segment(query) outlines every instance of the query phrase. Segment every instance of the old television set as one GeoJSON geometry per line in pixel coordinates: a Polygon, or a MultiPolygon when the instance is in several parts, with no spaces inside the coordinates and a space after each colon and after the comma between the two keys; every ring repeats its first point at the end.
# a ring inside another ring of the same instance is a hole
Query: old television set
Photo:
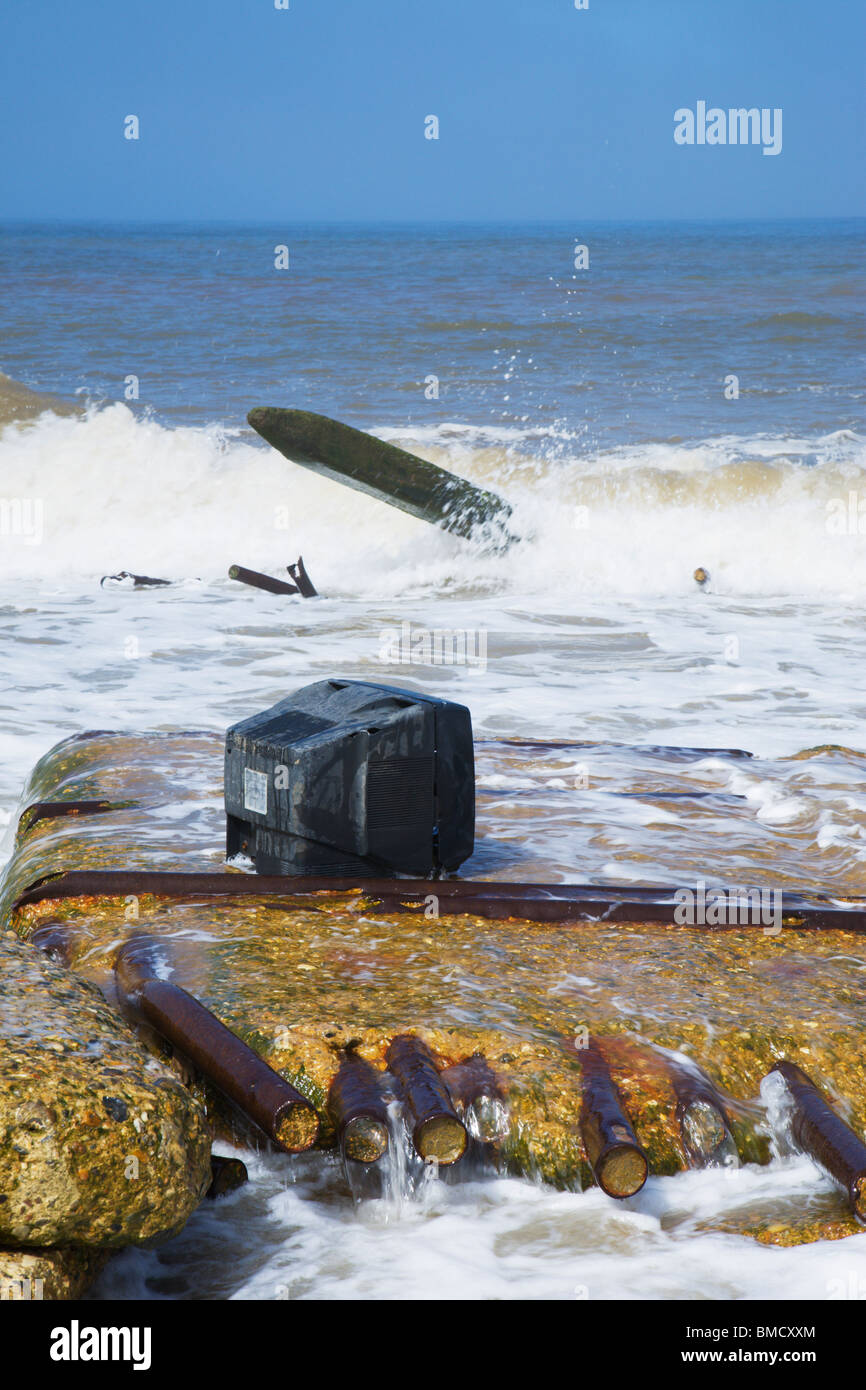
{"type": "Polygon", "coordinates": [[[459,704],[408,690],[354,680],[330,679],[308,685],[266,710],[232,726],[226,734],[224,788],[227,823],[226,856],[248,855],[259,873],[308,876],[431,877],[457,869],[473,852],[475,803],[473,738],[469,709],[459,704]]]}

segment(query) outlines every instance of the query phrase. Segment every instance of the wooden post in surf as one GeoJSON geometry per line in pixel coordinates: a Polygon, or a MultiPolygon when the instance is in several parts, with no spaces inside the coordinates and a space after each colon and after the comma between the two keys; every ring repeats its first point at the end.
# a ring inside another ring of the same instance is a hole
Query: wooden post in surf
{"type": "Polygon", "coordinates": [[[354,428],[311,412],[260,406],[250,411],[247,418],[252,428],[288,459],[328,478],[365,493],[452,533],[485,542],[493,549],[504,550],[517,539],[507,530],[512,508],[504,499],[405,451],[354,428]]]}

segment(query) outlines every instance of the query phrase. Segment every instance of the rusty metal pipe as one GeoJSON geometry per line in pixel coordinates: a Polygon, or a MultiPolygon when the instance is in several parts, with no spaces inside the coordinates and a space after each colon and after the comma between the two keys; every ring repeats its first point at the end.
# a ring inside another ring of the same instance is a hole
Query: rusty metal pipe
{"type": "Polygon", "coordinates": [[[495,1074],[482,1054],[475,1054],[444,1070],[440,1074],[472,1138],[485,1143],[500,1141],[508,1132],[508,1116],[504,1095],[495,1074]]]}
{"type": "Polygon", "coordinates": [[[598,1046],[593,1040],[581,1054],[582,1104],[580,1125],[583,1142],[596,1182],[607,1195],[621,1200],[634,1195],[645,1185],[649,1170],[647,1156],[639,1144],[632,1126],[623,1108],[621,1096],[598,1046]]]}
{"type": "Polygon", "coordinates": [[[122,809],[111,802],[104,800],[83,800],[79,801],[43,801],[31,803],[21,814],[18,824],[18,835],[24,834],[42,820],[80,815],[90,815],[109,812],[115,809],[122,809]]]}
{"type": "Polygon", "coordinates": [[[455,1109],[446,1086],[437,1069],[431,1053],[421,1039],[409,1034],[402,1034],[393,1039],[386,1053],[387,1065],[400,1084],[412,1124],[412,1136],[415,1149],[422,1158],[435,1160],[444,1165],[452,1164],[461,1158],[467,1146],[467,1132],[455,1109]]]}
{"type": "Polygon", "coordinates": [[[228,577],[252,587],[275,594],[296,594],[300,591],[296,585],[248,569],[239,565],[233,564],[228,571],[228,577]]]}
{"type": "Polygon", "coordinates": [[[350,1161],[368,1164],[376,1162],[387,1152],[389,1141],[389,1128],[387,1108],[381,1089],[379,1074],[372,1065],[354,1053],[347,1053],[343,1058],[329,1090],[327,1109],[344,1157],[350,1161]]]}
{"type": "Polygon", "coordinates": [[[303,557],[299,556],[298,560],[288,566],[288,572],[295,583],[301,595],[306,598],[318,596],[318,592],[310,579],[303,562],[303,557]]]}
{"type": "Polygon", "coordinates": [[[303,1151],[313,1144],[318,1134],[318,1117],[310,1102],[277,1073],[191,994],[166,980],[155,977],[160,965],[158,949],[153,939],[140,934],[127,940],[115,961],[115,977],[120,995],[130,1009],[188,1057],[195,1067],[269,1137],[279,1147],[290,1153],[303,1151]]]}
{"type": "Polygon", "coordinates": [[[224,1195],[248,1183],[248,1171],[245,1164],[238,1158],[229,1157],[211,1154],[211,1183],[206,1193],[206,1197],[212,1200],[224,1195]]]}
{"type": "Polygon", "coordinates": [[[697,1067],[689,1067],[671,1058],[667,1066],[677,1099],[676,1116],[687,1158],[692,1166],[701,1168],[736,1164],[738,1157],[727,1114],[722,1100],[712,1083],[697,1067]]]}
{"type": "Polygon", "coordinates": [[[799,1066],[784,1059],[774,1065],[768,1075],[779,1074],[783,1079],[792,1101],[791,1133],[796,1146],[807,1154],[837,1181],[845,1191],[854,1215],[866,1224],[866,1145],[853,1129],[831,1108],[816,1085],[799,1066]]]}
{"type": "Polygon", "coordinates": [[[76,933],[70,924],[57,920],[47,920],[35,928],[29,938],[31,944],[68,967],[72,957],[76,933]]]}

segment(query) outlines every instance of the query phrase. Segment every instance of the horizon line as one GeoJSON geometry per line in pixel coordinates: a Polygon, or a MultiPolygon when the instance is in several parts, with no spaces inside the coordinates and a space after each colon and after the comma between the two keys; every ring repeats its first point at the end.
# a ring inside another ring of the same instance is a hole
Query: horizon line
{"type": "Polygon", "coordinates": [[[245,219],[229,218],[161,218],[143,219],[96,216],[78,217],[26,215],[0,218],[0,229],[31,226],[95,227],[104,226],[139,228],[175,227],[180,228],[261,228],[277,226],[314,227],[397,227],[430,228],[507,226],[522,227],[566,226],[594,224],[611,225],[769,225],[781,223],[866,222],[866,212],[838,214],[804,214],[771,216],[710,216],[606,217],[581,215],[531,218],[496,217],[492,218],[368,218],[282,217],[245,219]]]}

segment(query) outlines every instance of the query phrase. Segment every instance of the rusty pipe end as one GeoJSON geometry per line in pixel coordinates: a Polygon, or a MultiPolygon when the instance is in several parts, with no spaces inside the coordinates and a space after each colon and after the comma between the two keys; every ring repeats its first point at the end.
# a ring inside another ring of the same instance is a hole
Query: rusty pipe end
{"type": "Polygon", "coordinates": [[[449,1165],[458,1161],[463,1155],[467,1146],[467,1133],[465,1127],[456,1115],[441,1114],[432,1116],[416,1125],[413,1134],[413,1142],[417,1152],[425,1161],[434,1160],[442,1165],[449,1165]]]}
{"type": "Polygon", "coordinates": [[[443,1070],[440,1074],[446,1085],[454,1105],[470,1136],[480,1143],[489,1144],[499,1142],[507,1136],[510,1128],[510,1118],[501,1083],[482,1054],[477,1053],[443,1070]]]}
{"type": "Polygon", "coordinates": [[[592,1166],[599,1187],[609,1196],[620,1200],[636,1195],[645,1185],[649,1171],[647,1156],[637,1144],[627,1141],[607,1147],[592,1166]]]}
{"type": "Polygon", "coordinates": [[[312,1147],[318,1138],[320,1127],[319,1115],[308,1101],[301,1099],[286,1104],[275,1115],[273,1127],[273,1138],[287,1153],[301,1153],[312,1147]]]}
{"type": "Polygon", "coordinates": [[[370,1063],[353,1051],[342,1054],[339,1069],[332,1081],[327,1100],[327,1111],[344,1157],[354,1162],[369,1164],[378,1161],[388,1150],[390,1133],[387,1107],[381,1091],[379,1072],[370,1063]]]}
{"type": "Polygon", "coordinates": [[[467,1132],[455,1109],[448,1089],[428,1046],[415,1034],[401,1034],[393,1037],[386,1054],[387,1064],[400,1086],[412,1124],[413,1145],[424,1160],[435,1160],[444,1165],[452,1164],[462,1157],[467,1145],[467,1132]]]}
{"type": "Polygon", "coordinates": [[[29,938],[30,944],[64,964],[68,966],[72,958],[75,934],[70,925],[59,920],[50,920],[42,923],[34,929],[29,938]]]}
{"type": "Polygon", "coordinates": [[[736,1166],[738,1159],[736,1148],[725,1115],[719,1107],[706,1097],[700,1096],[682,1105],[678,1115],[683,1141],[689,1160],[697,1166],[736,1166]]]}
{"type": "Polygon", "coordinates": [[[232,1158],[211,1154],[211,1182],[206,1194],[207,1198],[213,1200],[239,1188],[248,1182],[248,1171],[243,1161],[237,1158],[232,1158]]]}
{"type": "Polygon", "coordinates": [[[342,1132],[341,1141],[342,1150],[346,1158],[354,1162],[369,1164],[379,1161],[389,1149],[389,1134],[387,1125],[374,1115],[356,1114],[346,1124],[342,1132]]]}

